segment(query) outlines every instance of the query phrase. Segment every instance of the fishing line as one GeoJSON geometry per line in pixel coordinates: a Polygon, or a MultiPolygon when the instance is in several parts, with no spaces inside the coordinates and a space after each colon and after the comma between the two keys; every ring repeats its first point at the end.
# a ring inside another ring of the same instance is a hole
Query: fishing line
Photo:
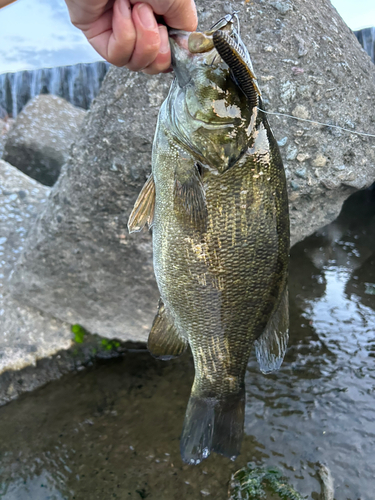
{"type": "Polygon", "coordinates": [[[304,119],[287,114],[283,113],[266,111],[258,107],[257,109],[261,111],[266,114],[274,115],[278,116],[282,116],[296,120],[310,123],[320,125],[331,128],[335,128],[349,133],[361,136],[370,137],[375,138],[375,135],[361,132],[356,132],[352,130],[336,125],[329,124],[320,122],[315,120],[304,119]]]}

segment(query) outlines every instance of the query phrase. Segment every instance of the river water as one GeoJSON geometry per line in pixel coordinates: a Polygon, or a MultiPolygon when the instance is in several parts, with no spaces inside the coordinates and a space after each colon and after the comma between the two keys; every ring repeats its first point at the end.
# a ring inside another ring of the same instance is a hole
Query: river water
{"type": "Polygon", "coordinates": [[[375,191],[364,191],[351,196],[337,221],[294,247],[291,252],[290,293],[291,303],[291,336],[287,355],[280,371],[269,376],[260,373],[254,356],[250,359],[247,376],[246,433],[241,454],[234,463],[220,456],[212,456],[197,466],[183,465],[179,453],[179,437],[193,377],[193,365],[189,354],[167,363],[154,360],[145,352],[129,352],[123,358],[100,364],[88,370],[67,376],[0,408],[0,498],[8,500],[112,499],[195,500],[201,498],[226,499],[230,474],[251,461],[264,466],[278,466],[297,489],[309,499],[319,500],[321,487],[316,473],[319,461],[328,466],[334,479],[336,500],[373,500],[375,481],[375,222],[375,191]]]}

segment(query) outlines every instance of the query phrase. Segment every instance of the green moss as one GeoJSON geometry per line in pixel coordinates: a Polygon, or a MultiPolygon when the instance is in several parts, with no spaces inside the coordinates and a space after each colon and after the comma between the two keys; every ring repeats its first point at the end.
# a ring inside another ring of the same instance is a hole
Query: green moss
{"type": "Polygon", "coordinates": [[[232,477],[230,488],[230,500],[254,500],[269,499],[271,494],[273,499],[288,500],[303,500],[304,498],[291,486],[287,482],[278,469],[274,468],[262,468],[249,464],[235,473],[232,477]]]}
{"type": "Polygon", "coordinates": [[[106,350],[113,350],[119,347],[120,347],[120,342],[112,340],[104,339],[102,339],[101,342],[102,347],[106,350]]]}
{"type": "Polygon", "coordinates": [[[87,335],[88,332],[80,325],[79,324],[75,324],[71,326],[71,330],[74,335],[74,341],[77,343],[83,343],[85,335],[87,335]]]}

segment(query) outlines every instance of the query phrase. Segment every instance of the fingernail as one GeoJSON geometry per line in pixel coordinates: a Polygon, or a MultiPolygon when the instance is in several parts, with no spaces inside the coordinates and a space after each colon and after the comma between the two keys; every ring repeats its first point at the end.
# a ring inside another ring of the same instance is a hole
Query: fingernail
{"type": "Polygon", "coordinates": [[[164,54],[168,53],[170,49],[169,43],[168,32],[166,27],[164,26],[159,26],[160,45],[159,52],[159,53],[164,54]]]}
{"type": "Polygon", "coordinates": [[[154,29],[157,27],[156,21],[153,12],[149,6],[145,4],[139,4],[138,9],[139,18],[144,28],[149,30],[154,29]]]}
{"type": "Polygon", "coordinates": [[[131,9],[130,4],[128,0],[120,0],[119,5],[120,11],[123,17],[127,19],[131,18],[131,9]]]}

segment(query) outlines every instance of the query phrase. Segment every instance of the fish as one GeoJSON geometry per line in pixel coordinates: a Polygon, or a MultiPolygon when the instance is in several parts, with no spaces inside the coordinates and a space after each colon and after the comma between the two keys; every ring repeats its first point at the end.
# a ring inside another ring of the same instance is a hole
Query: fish
{"type": "Polygon", "coordinates": [[[240,36],[237,15],[227,15],[209,30],[201,32],[169,31],[174,77],[167,97],[160,109],[152,151],[152,171],[136,201],[128,222],[129,232],[141,231],[146,225],[152,229],[154,271],[160,294],[158,310],[148,338],[148,350],[157,358],[166,360],[180,356],[190,345],[194,361],[195,375],[185,416],[180,443],[182,460],[189,464],[197,464],[214,452],[233,459],[239,455],[244,431],[245,397],[245,372],[253,347],[262,372],[267,373],[280,367],[287,347],[289,331],[288,294],[289,215],[285,174],[279,149],[264,112],[261,94],[248,51],[240,36]]]}

